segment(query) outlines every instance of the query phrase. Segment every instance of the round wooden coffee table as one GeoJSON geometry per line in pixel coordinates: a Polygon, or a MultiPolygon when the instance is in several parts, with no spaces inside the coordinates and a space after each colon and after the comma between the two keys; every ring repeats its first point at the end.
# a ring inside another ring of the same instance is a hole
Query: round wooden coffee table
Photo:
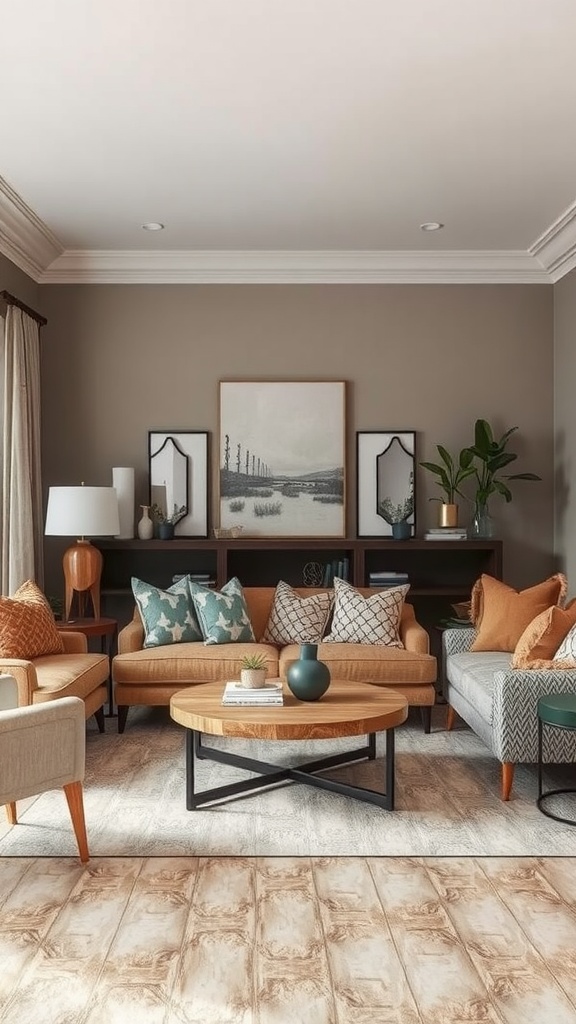
{"type": "Polygon", "coordinates": [[[405,697],[394,691],[365,684],[333,680],[328,691],[318,702],[301,702],[284,685],[284,706],[225,706],[221,703],[224,686],[223,682],[200,684],[177,692],[170,700],[170,717],[186,728],[186,806],[189,811],[206,804],[289,780],[304,783],[369,802],[388,810],[394,810],[394,728],[406,720],[409,708],[405,697]],[[367,734],[368,742],[360,748],[309,762],[294,768],[280,766],[204,746],[201,733],[244,739],[281,740],[329,739],[367,734]],[[386,730],[385,793],[321,777],[318,772],[365,758],[374,759],[376,755],[375,733],[386,730]],[[258,773],[260,777],[194,793],[194,761],[205,758],[258,773]]]}

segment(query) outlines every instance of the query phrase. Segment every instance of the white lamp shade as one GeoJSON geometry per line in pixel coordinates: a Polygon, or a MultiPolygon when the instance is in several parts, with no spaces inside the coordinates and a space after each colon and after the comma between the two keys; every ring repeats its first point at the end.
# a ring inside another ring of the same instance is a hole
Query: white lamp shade
{"type": "Polygon", "coordinates": [[[49,489],[48,503],[45,530],[46,535],[79,537],[92,536],[112,536],[119,533],[119,518],[117,493],[114,487],[72,486],[56,486],[49,489]]]}

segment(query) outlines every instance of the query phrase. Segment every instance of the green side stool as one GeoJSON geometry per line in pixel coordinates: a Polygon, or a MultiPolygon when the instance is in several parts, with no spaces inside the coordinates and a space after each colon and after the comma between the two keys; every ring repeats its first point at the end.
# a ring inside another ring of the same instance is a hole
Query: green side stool
{"type": "Polygon", "coordinates": [[[576,694],[559,693],[544,696],[538,700],[537,712],[538,716],[538,794],[537,805],[541,812],[554,820],[571,825],[576,825],[576,820],[562,817],[555,814],[543,806],[543,801],[552,796],[576,793],[576,789],[557,789],[542,793],[542,773],[543,727],[573,731],[576,730],[576,694]]]}

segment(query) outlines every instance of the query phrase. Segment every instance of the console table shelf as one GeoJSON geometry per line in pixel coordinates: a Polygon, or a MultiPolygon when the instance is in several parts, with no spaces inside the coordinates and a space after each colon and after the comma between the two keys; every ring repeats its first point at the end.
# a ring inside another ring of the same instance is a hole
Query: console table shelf
{"type": "Polygon", "coordinates": [[[348,538],[232,539],[176,538],[172,540],[94,540],[95,545],[103,552],[102,594],[119,598],[124,594],[130,595],[130,577],[136,576],[160,587],[167,587],[176,573],[209,572],[219,588],[232,576],[237,576],[245,586],[274,586],[280,578],[295,586],[303,586],[303,570],[307,562],[316,561],[322,565],[335,560],[347,559],[350,582],[357,586],[368,586],[370,573],[378,570],[403,571],[408,574],[412,598],[427,599],[465,598],[479,575],[483,572],[502,579],[502,540],[428,541],[415,538],[406,541],[348,538]]]}

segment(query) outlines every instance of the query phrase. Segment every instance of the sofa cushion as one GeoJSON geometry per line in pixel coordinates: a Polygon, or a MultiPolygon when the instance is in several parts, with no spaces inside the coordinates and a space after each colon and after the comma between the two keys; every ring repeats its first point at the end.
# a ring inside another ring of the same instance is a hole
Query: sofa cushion
{"type": "Polygon", "coordinates": [[[494,674],[499,671],[507,671],[510,667],[510,654],[497,652],[474,653],[469,651],[465,653],[450,655],[447,661],[446,669],[450,684],[471,706],[475,708],[482,719],[488,723],[492,723],[492,714],[494,679],[494,674]]]}
{"type": "Polygon", "coordinates": [[[324,643],[346,643],[375,645],[402,648],[402,643],[399,636],[399,627],[404,601],[409,589],[409,585],[388,588],[366,597],[346,581],[336,578],[334,582],[335,598],[333,618],[330,632],[324,639],[324,643]]]}
{"type": "Polygon", "coordinates": [[[188,583],[206,645],[217,645],[233,643],[247,643],[255,640],[240,580],[234,577],[224,585],[220,591],[205,587],[192,581],[188,583]]]}
{"type": "Polygon", "coordinates": [[[266,660],[267,677],[278,678],[279,670],[277,648],[271,645],[251,643],[239,643],[212,645],[196,642],[129,652],[117,655],[113,660],[113,677],[116,684],[159,684],[176,682],[182,685],[213,681],[238,680],[243,657],[262,653],[266,660]]]}
{"type": "MultiPolygon", "coordinates": [[[[576,665],[576,625],[573,625],[566,634],[558,648],[554,653],[553,657],[555,662],[569,663],[571,668],[576,665]]],[[[576,604],[576,600],[571,603],[570,608],[576,604]]]]}
{"type": "Polygon", "coordinates": [[[280,581],[276,588],[273,606],[262,639],[266,642],[281,644],[298,643],[318,643],[322,639],[332,606],[332,596],[328,591],[303,597],[298,594],[287,582],[280,581]]]}
{"type": "Polygon", "coordinates": [[[570,668],[574,667],[575,661],[568,652],[563,659],[562,653],[558,657],[557,652],[568,633],[576,623],[576,601],[572,601],[566,610],[553,605],[536,616],[523,632],[515,648],[512,659],[512,668],[521,669],[528,668],[532,669],[559,668],[563,667],[570,668]]]}
{"type": "Polygon", "coordinates": [[[132,576],[131,583],[144,628],[144,648],[178,643],[199,641],[203,638],[188,584],[188,577],[184,577],[165,590],[161,589],[132,576]]]}
{"type": "Polygon", "coordinates": [[[62,638],[59,632],[49,603],[36,583],[30,579],[21,585],[12,597],[0,597],[0,658],[30,660],[46,655],[61,654],[64,650],[62,638]]]}
{"type": "Polygon", "coordinates": [[[566,576],[557,574],[539,584],[522,591],[518,591],[504,583],[484,573],[473,589],[473,608],[476,612],[475,619],[477,634],[472,645],[471,651],[496,651],[513,652],[524,630],[537,615],[552,605],[561,605],[566,595],[566,576]]]}
{"type": "MultiPolygon", "coordinates": [[[[433,656],[390,646],[365,644],[328,643],[324,642],[318,645],[318,659],[328,665],[332,678],[394,687],[396,685],[408,686],[435,683],[437,675],[437,663],[433,656]]],[[[280,651],[279,661],[280,675],[285,678],[287,669],[292,662],[300,657],[299,645],[288,645],[280,651]]]]}
{"type": "Polygon", "coordinates": [[[59,658],[52,656],[37,658],[34,663],[38,685],[38,689],[33,692],[33,702],[37,703],[65,696],[76,696],[84,699],[108,680],[110,669],[109,659],[106,655],[93,653],[79,653],[77,654],[66,654],[59,658]]]}

